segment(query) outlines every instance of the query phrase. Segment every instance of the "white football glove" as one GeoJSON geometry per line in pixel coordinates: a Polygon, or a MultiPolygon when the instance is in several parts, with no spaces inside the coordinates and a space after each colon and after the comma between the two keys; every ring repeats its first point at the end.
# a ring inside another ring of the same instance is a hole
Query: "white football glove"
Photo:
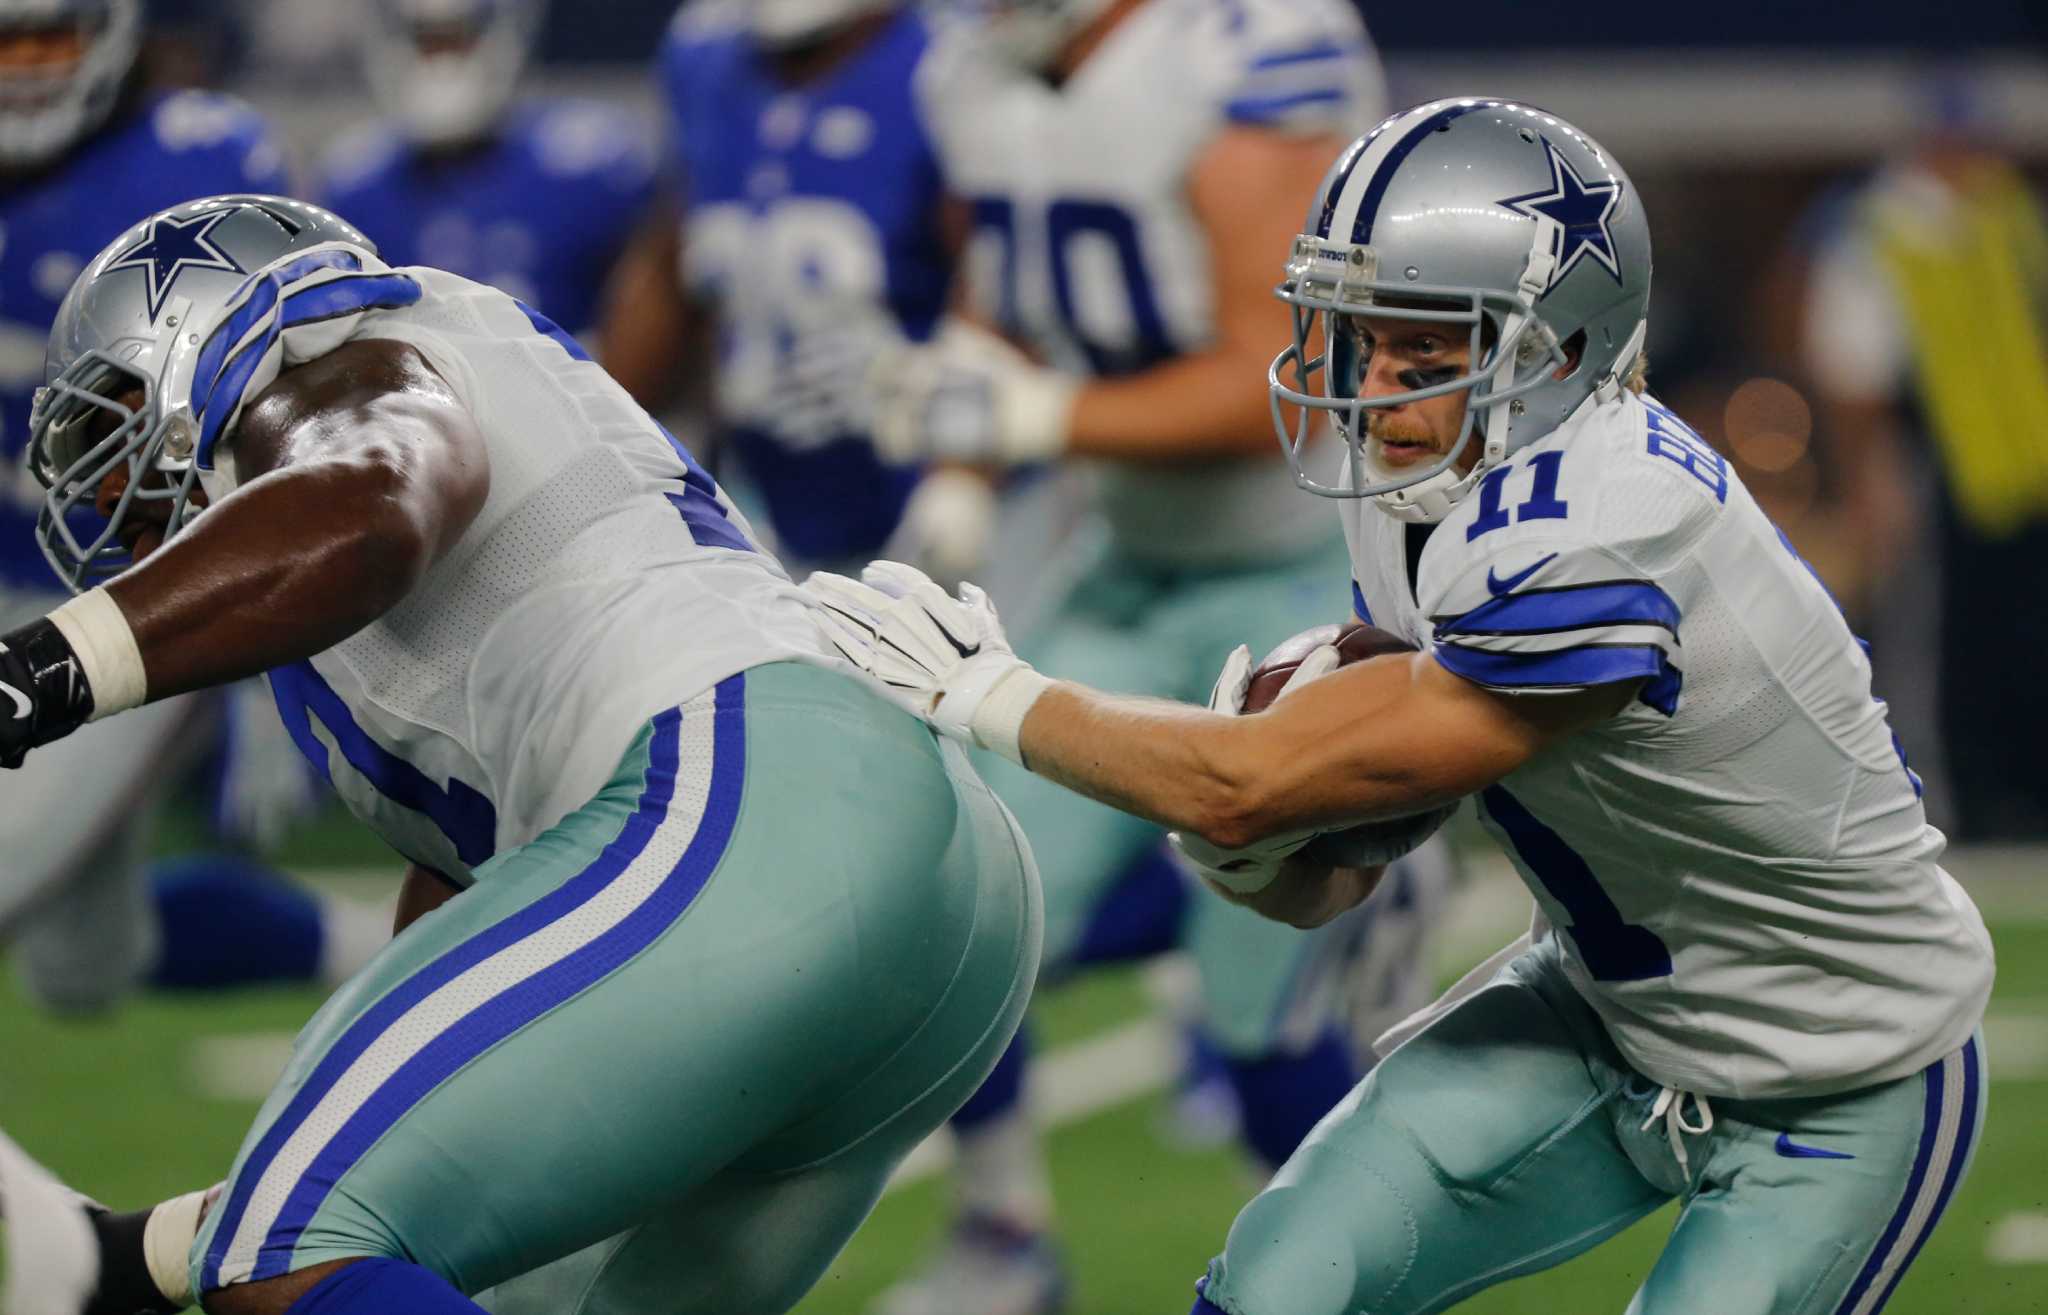
{"type": "Polygon", "coordinates": [[[890,689],[897,701],[945,736],[997,752],[1024,766],[1018,735],[1028,709],[1052,682],[1014,655],[987,594],[971,583],[962,583],[957,597],[950,596],[921,571],[896,561],[870,563],[860,581],[825,572],[814,573],[803,585],[823,605],[826,636],[851,662],[890,689]]]}
{"type": "Polygon", "coordinates": [[[872,303],[847,298],[820,301],[783,323],[789,342],[769,391],[756,401],[751,416],[791,447],[807,451],[846,436],[871,432],[874,422],[874,397],[867,381],[881,372],[882,362],[900,359],[911,347],[892,316],[872,303]]]}
{"type": "MultiPolygon", "coordinates": [[[[1190,833],[1176,832],[1169,836],[1171,846],[1201,877],[1242,895],[1256,893],[1275,881],[1285,861],[1317,837],[1319,833],[1313,829],[1281,833],[1241,849],[1224,849],[1190,833]]],[[[1242,715],[1254,667],[1249,649],[1240,644],[1230,653],[1211,693],[1210,710],[1226,715],[1242,715]]],[[[1274,700],[1275,704],[1309,682],[1329,673],[1339,665],[1340,657],[1334,645],[1322,645],[1304,657],[1274,700]]]]}
{"type": "Polygon", "coordinates": [[[872,434],[877,451],[887,460],[903,463],[944,460],[973,464],[1014,465],[1050,460],[1064,450],[1077,380],[1037,364],[999,336],[958,318],[948,320],[932,342],[878,355],[867,379],[873,403],[872,434]]]}

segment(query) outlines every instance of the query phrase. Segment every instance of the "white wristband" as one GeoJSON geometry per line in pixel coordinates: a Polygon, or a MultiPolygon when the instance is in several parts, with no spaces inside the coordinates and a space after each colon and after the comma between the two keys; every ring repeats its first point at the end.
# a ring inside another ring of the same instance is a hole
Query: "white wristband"
{"type": "Polygon", "coordinates": [[[1022,724],[1031,707],[1054,681],[1022,663],[1001,679],[983,699],[973,713],[971,730],[977,743],[1026,768],[1019,742],[1022,724]]]}
{"type": "Polygon", "coordinates": [[[997,403],[997,420],[1004,457],[1015,463],[1034,463],[1053,460],[1067,448],[1074,400],[1081,386],[1078,380],[1045,367],[1019,370],[1002,378],[997,403]]]}
{"type": "Polygon", "coordinates": [[[203,1189],[163,1202],[154,1208],[144,1224],[142,1246],[146,1266],[153,1284],[168,1302],[182,1306],[196,1304],[189,1277],[188,1257],[202,1222],[204,1205],[211,1189],[203,1189]]]}
{"type": "Polygon", "coordinates": [[[68,601],[51,613],[48,619],[61,632],[76,654],[93,696],[94,708],[89,720],[96,721],[143,704],[147,699],[146,674],[137,642],[124,614],[104,588],[94,588],[68,601]]]}

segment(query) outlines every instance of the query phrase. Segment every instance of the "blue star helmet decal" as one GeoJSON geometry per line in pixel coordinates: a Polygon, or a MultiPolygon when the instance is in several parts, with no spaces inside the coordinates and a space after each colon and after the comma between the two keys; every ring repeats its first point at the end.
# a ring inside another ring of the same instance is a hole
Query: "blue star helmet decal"
{"type": "Polygon", "coordinates": [[[1548,138],[1544,138],[1552,175],[1549,189],[1499,200],[1499,204],[1550,226],[1552,250],[1557,262],[1545,294],[1562,282],[1583,257],[1589,255],[1619,283],[1623,282],[1609,221],[1621,199],[1621,183],[1615,179],[1587,184],[1548,138]]]}
{"type": "Polygon", "coordinates": [[[146,237],[123,251],[106,268],[105,273],[126,268],[141,270],[146,277],[149,315],[153,324],[181,272],[188,268],[215,269],[246,274],[240,265],[208,240],[208,233],[236,210],[232,207],[207,212],[181,220],[166,214],[153,219],[146,237]]]}

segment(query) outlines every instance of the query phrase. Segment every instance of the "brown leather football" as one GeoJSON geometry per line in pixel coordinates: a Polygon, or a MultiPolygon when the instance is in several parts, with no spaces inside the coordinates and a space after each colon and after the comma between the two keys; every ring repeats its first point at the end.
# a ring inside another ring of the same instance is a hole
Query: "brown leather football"
{"type": "MultiPolygon", "coordinates": [[[[1328,625],[1305,631],[1280,644],[1254,669],[1243,711],[1250,714],[1270,706],[1302,660],[1318,646],[1336,644],[1342,666],[1386,654],[1415,652],[1414,646],[1386,631],[1355,621],[1340,626],[1328,625]]],[[[1428,839],[1456,810],[1455,803],[1415,816],[1368,823],[1321,833],[1299,852],[1308,862],[1335,867],[1367,868],[1413,850],[1428,839]]]]}
{"type": "Polygon", "coordinates": [[[1247,692],[1243,712],[1250,713],[1260,711],[1271,705],[1303,659],[1317,647],[1333,643],[1337,647],[1341,666],[1387,654],[1415,651],[1414,646],[1392,634],[1361,622],[1353,621],[1342,625],[1326,625],[1302,632],[1285,641],[1265,656],[1254,670],[1247,692]]]}

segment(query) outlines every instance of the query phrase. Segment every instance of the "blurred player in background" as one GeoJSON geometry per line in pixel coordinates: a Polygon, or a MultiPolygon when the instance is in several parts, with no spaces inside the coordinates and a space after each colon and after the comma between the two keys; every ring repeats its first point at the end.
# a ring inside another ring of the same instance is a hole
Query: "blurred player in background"
{"type": "MultiPolygon", "coordinates": [[[[949,190],[970,207],[964,310],[929,345],[883,351],[871,369],[875,440],[887,458],[1005,468],[1068,460],[1087,464],[1096,525],[1043,571],[1049,603],[1021,641],[1033,659],[1104,687],[1186,699],[1204,695],[1232,637],[1271,646],[1344,606],[1344,546],[1336,524],[1304,514],[1273,442],[1261,377],[1286,313],[1272,300],[1270,252],[1291,237],[1331,155],[1382,111],[1381,71],[1354,9],[1340,0],[1059,0],[946,6],[959,21],[920,74],[919,92],[949,190]]],[[[1193,951],[1202,982],[1201,1022],[1239,1096],[1241,1136],[1260,1160],[1276,1166],[1356,1078],[1355,1060],[1322,995],[1341,958],[1336,930],[1305,936],[1200,893],[1187,905],[1156,828],[991,759],[983,770],[1031,837],[1047,890],[1049,973],[1140,943],[1155,922],[1193,951]]],[[[1029,1315],[1062,1301],[1049,1182],[1024,1097],[1026,1058],[1022,1040],[956,1120],[958,1215],[947,1245],[928,1268],[881,1298],[886,1315],[1029,1315]]]]}
{"type": "Polygon", "coordinates": [[[361,226],[393,263],[424,263],[497,286],[587,339],[607,279],[654,193],[654,151],[644,123],[626,111],[602,103],[515,96],[543,14],[543,0],[371,0],[360,46],[370,92],[390,117],[350,134],[324,159],[314,195],[361,226]]]}
{"type": "Polygon", "coordinates": [[[660,84],[670,132],[671,210],[649,227],[619,275],[603,336],[605,365],[646,405],[660,407],[697,373],[709,338],[713,447],[731,455],[793,570],[866,558],[885,548],[954,574],[978,561],[994,506],[984,483],[953,474],[924,483],[921,463],[892,464],[877,458],[843,375],[797,399],[790,391],[794,363],[853,322],[924,340],[944,310],[959,233],[948,231],[932,135],[911,89],[930,42],[927,19],[912,6],[888,0],[694,0],[680,10],[660,54],[660,84]]]}
{"type": "Polygon", "coordinates": [[[1806,314],[1806,361],[1823,399],[1823,431],[1865,577],[1874,637],[1904,722],[1909,699],[1938,732],[1949,829],[1959,841],[2018,841],[2048,838],[2048,769],[2036,747],[2048,739],[2048,693],[2038,681],[2011,679],[2013,656],[2048,647],[2048,607],[2011,605],[2011,582],[2031,578],[2048,550],[2048,213],[2026,177],[1986,139],[1964,86],[1945,87],[1935,116],[1941,129],[1846,196],[1835,198],[1812,265],[1806,314]],[[1916,681],[1891,653],[1918,656],[1916,681]],[[1937,598],[1903,586],[1924,578],[1937,598]]]}
{"type": "Polygon", "coordinates": [[[1171,826],[1209,883],[1268,916],[1313,926],[1366,898],[1380,870],[1316,861],[1307,846],[1330,830],[1382,841],[1469,794],[1539,906],[1533,929],[1384,1041],[1385,1058],[1244,1209],[1200,1289],[1194,1315],[1421,1315],[1581,1253],[1674,1199],[1682,1203],[1667,1244],[1628,1309],[1635,1315],[1709,1311],[1876,1315],[1953,1199],[1982,1133],[1987,1085],[1979,1027],[1993,980],[1993,949],[1977,908],[1940,865],[1942,849],[1846,620],[1719,453],[1644,390],[1652,243],[1640,196],[1612,157],[1567,122],[1513,101],[1433,101],[1392,117],[1340,154],[1288,255],[1281,296],[1295,308],[1292,340],[1272,366],[1275,418],[1305,486],[1334,500],[1351,545],[1358,611],[1414,648],[1308,676],[1269,709],[1243,716],[1252,657],[1236,649],[1205,712],[1046,678],[1010,652],[986,597],[964,586],[956,600],[899,564],[877,563],[864,584],[820,574],[808,586],[839,609],[841,649],[940,727],[1081,792],[1171,826]],[[1303,449],[1319,420],[1335,420],[1350,452],[1340,464],[1303,449]]]}
{"type": "MultiPolygon", "coordinates": [[[[0,324],[0,596],[0,623],[46,611],[60,589],[34,539],[38,498],[20,461],[50,324],[76,273],[135,216],[195,195],[238,189],[288,190],[280,148],[265,121],[238,100],[198,90],[156,96],[141,89],[136,65],[146,29],[140,0],[0,0],[0,324]]],[[[101,1008],[147,974],[166,986],[201,986],[271,978],[338,981],[368,956],[389,929],[385,917],[299,891],[245,860],[220,856],[180,859],[145,877],[154,809],[193,754],[207,711],[193,701],[178,699],[117,725],[99,727],[46,757],[0,792],[0,833],[7,837],[7,858],[0,870],[0,933],[35,997],[57,1008],[101,1008]]],[[[256,772],[249,756],[231,754],[226,808],[259,829],[277,805],[269,790],[301,790],[304,774],[256,772]]],[[[189,265],[218,261],[195,236],[178,254],[189,265]]],[[[179,313],[167,288],[153,288],[168,315],[179,313]]],[[[275,713],[259,706],[248,719],[268,718],[278,739],[275,713]]]]}

